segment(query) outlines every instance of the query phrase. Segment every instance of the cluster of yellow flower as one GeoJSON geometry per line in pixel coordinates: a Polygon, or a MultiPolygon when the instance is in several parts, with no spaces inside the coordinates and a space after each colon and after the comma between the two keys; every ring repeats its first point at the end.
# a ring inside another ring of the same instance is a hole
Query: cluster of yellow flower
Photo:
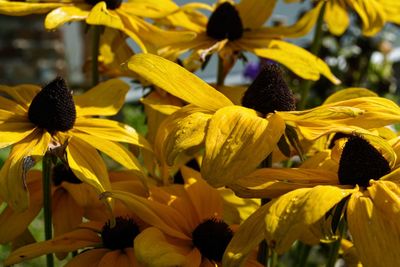
{"type": "MultiPolygon", "coordinates": [[[[193,2],[180,6],[170,0],[108,0],[18,1],[0,0],[0,14],[14,16],[45,14],[44,27],[53,30],[68,22],[82,21],[94,28],[93,88],[79,95],[73,95],[64,78],[58,77],[43,87],[34,85],[0,86],[0,148],[11,147],[9,155],[0,171],[0,196],[4,209],[0,211],[0,244],[13,243],[13,251],[3,263],[7,266],[47,254],[47,266],[54,266],[53,253],[60,259],[68,258],[67,266],[268,266],[277,266],[276,257],[296,246],[307,252],[310,244],[331,243],[327,266],[334,266],[339,254],[350,264],[369,266],[397,266],[400,262],[400,170],[400,136],[390,126],[400,122],[400,107],[392,101],[364,88],[341,89],[315,108],[296,111],[296,98],[285,81],[279,63],[303,79],[316,81],[322,75],[335,84],[340,83],[325,62],[307,50],[283,40],[307,35],[317,24],[317,32],[324,22],[332,34],[341,35],[350,24],[348,10],[356,11],[362,23],[362,33],[366,36],[376,35],[386,23],[400,23],[400,3],[396,0],[319,0],[293,25],[264,26],[274,11],[277,0],[220,0],[210,4],[193,2]],[[130,126],[104,117],[116,115],[124,104],[129,85],[121,80],[121,76],[133,77],[152,91],[141,100],[147,119],[148,133],[144,138],[130,126]],[[249,86],[231,87],[224,85],[224,79],[245,51],[270,60],[249,86]],[[202,67],[214,53],[219,57],[217,85],[210,85],[192,73],[202,67]],[[43,208],[46,240],[39,242],[32,238],[28,227],[43,208]],[[104,154],[120,165],[120,169],[111,171],[104,158],[104,154]],[[134,40],[141,52],[135,54],[126,39],[134,40]],[[99,82],[96,77],[101,70],[101,76],[113,78],[99,82]],[[41,161],[42,168],[31,168],[41,161]]],[[[306,266],[306,252],[295,266],[306,266]]]]}

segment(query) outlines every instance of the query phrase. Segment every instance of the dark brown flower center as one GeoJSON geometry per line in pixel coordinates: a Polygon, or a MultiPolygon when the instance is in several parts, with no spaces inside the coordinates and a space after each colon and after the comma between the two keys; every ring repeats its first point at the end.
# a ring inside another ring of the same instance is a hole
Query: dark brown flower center
{"type": "Polygon", "coordinates": [[[192,233],[192,241],[195,247],[199,249],[203,257],[213,261],[221,261],[226,248],[233,236],[233,232],[226,223],[221,220],[215,218],[211,218],[198,225],[192,233]]]}
{"type": "Polygon", "coordinates": [[[207,35],[212,38],[219,40],[228,39],[231,41],[233,41],[241,38],[243,34],[243,25],[240,17],[238,12],[233,5],[228,2],[223,2],[225,3],[220,4],[211,15],[208,21],[207,28],[207,35]]]}
{"type": "Polygon", "coordinates": [[[48,84],[36,95],[32,101],[28,111],[28,117],[31,122],[40,128],[46,129],[49,133],[53,134],[59,131],[64,132],[70,130],[74,125],[76,118],[76,111],[75,106],[71,92],[68,88],[64,79],[60,77],[58,77],[48,84]]]}
{"type": "Polygon", "coordinates": [[[377,149],[364,139],[358,136],[351,136],[344,146],[339,165],[338,175],[340,184],[345,185],[357,185],[368,188],[370,179],[378,180],[383,176],[391,172],[390,166],[388,162],[377,149]]]}
{"type": "Polygon", "coordinates": [[[295,99],[292,92],[289,88],[284,80],[282,71],[278,65],[274,63],[268,63],[257,76],[256,78],[246,91],[242,99],[242,105],[255,110],[265,115],[277,111],[290,111],[295,110],[295,99]]]}
{"type": "Polygon", "coordinates": [[[64,164],[58,164],[53,168],[52,175],[52,180],[54,185],[57,186],[61,185],[62,182],[66,182],[74,184],[80,184],[83,182],[78,178],[76,176],[69,167],[64,164]]]}
{"type": "MultiPolygon", "coordinates": [[[[122,1],[123,0],[102,0],[105,2],[106,2],[107,8],[112,10],[117,8],[121,5],[122,1]]],[[[103,1],[101,0],[85,0],[86,3],[94,6],[95,5],[100,2],[102,2],[103,1]]]]}
{"type": "Polygon", "coordinates": [[[115,226],[112,228],[109,220],[103,227],[101,233],[102,242],[104,247],[113,250],[118,250],[118,249],[122,250],[125,248],[133,247],[133,243],[135,238],[140,232],[139,227],[133,219],[129,218],[117,217],[115,226]]]}

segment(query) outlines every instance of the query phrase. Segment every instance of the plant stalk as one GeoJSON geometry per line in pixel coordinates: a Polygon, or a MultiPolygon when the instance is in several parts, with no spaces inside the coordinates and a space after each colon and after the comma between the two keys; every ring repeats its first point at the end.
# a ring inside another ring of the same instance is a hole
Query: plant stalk
{"type": "MultiPolygon", "coordinates": [[[[52,214],[51,191],[51,179],[52,163],[52,159],[51,155],[46,153],[43,158],[42,163],[42,179],[43,187],[43,202],[44,224],[45,240],[49,240],[52,239],[52,214]]],[[[47,254],[46,259],[47,267],[54,267],[54,259],[53,254],[47,254]]]]}

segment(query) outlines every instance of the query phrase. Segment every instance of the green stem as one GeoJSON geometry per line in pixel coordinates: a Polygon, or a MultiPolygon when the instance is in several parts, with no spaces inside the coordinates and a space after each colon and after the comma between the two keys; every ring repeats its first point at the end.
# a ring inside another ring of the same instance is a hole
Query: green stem
{"type": "Polygon", "coordinates": [[[100,36],[102,28],[103,27],[95,25],[93,26],[92,27],[92,65],[92,86],[96,86],[99,82],[98,60],[99,53],[100,37],[100,36]]]}
{"type": "MultiPolygon", "coordinates": [[[[52,160],[51,155],[45,154],[42,161],[42,166],[43,200],[44,222],[45,241],[52,239],[52,214],[51,191],[51,178],[52,160]]],[[[47,267],[54,267],[54,261],[53,254],[47,254],[46,257],[47,267]]]]}
{"type": "Polygon", "coordinates": [[[224,64],[223,60],[219,55],[218,58],[218,67],[217,76],[217,80],[216,82],[217,86],[222,86],[224,83],[225,76],[224,71],[224,64]]]}
{"type": "MultiPolygon", "coordinates": [[[[267,266],[268,262],[268,251],[269,251],[267,242],[264,240],[260,243],[257,258],[258,262],[259,262],[265,266],[267,266]]],[[[267,168],[272,166],[272,153],[271,153],[261,162],[260,167],[263,168],[267,168]]],[[[263,198],[261,198],[261,205],[263,205],[269,202],[269,199],[263,198]]]]}
{"type": "Polygon", "coordinates": [[[274,267],[278,266],[279,261],[278,254],[274,251],[271,250],[271,255],[269,267],[274,267]]]}
{"type": "Polygon", "coordinates": [[[338,256],[341,243],[342,237],[345,231],[345,222],[343,218],[339,224],[338,229],[339,235],[338,240],[337,240],[331,245],[328,259],[326,267],[334,267],[338,256]]]}
{"type": "MultiPolygon", "coordinates": [[[[323,20],[325,12],[326,6],[326,2],[324,2],[319,14],[317,21],[314,35],[313,42],[311,45],[310,50],[309,52],[317,56],[321,47],[323,34],[322,25],[323,27],[323,20]]],[[[309,95],[309,93],[311,86],[313,82],[309,80],[303,80],[303,81],[300,86],[300,91],[301,97],[300,102],[297,109],[301,110],[305,109],[309,95]]]]}
{"type": "Polygon", "coordinates": [[[311,250],[311,246],[303,243],[299,242],[298,247],[298,255],[297,266],[300,267],[305,267],[307,262],[308,257],[311,250]]]}

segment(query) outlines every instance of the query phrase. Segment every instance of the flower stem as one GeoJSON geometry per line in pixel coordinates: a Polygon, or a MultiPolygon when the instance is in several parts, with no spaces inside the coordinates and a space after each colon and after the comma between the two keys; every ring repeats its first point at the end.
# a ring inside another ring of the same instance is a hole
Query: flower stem
{"type": "Polygon", "coordinates": [[[223,60],[219,55],[218,57],[218,63],[217,78],[216,85],[218,86],[222,86],[224,83],[225,76],[224,71],[224,64],[223,60]]]}
{"type": "Polygon", "coordinates": [[[329,256],[326,267],[334,267],[337,259],[338,257],[340,247],[342,238],[343,235],[346,227],[345,226],[345,221],[346,220],[342,219],[339,224],[338,229],[339,234],[338,239],[331,245],[329,253],[329,256]]]}
{"type": "MultiPolygon", "coordinates": [[[[323,32],[322,28],[323,24],[323,20],[325,12],[326,6],[326,2],[325,0],[321,9],[318,17],[314,34],[313,42],[312,43],[309,51],[316,56],[317,56],[321,47],[322,41],[323,32]]],[[[299,110],[302,110],[306,108],[307,101],[309,96],[309,92],[312,84],[313,82],[309,80],[303,80],[303,81],[300,86],[300,90],[301,98],[298,107],[299,110]]]]}
{"type": "MultiPolygon", "coordinates": [[[[268,253],[269,251],[267,242],[264,240],[260,243],[258,252],[257,257],[258,262],[264,265],[264,266],[268,266],[268,253]]],[[[267,168],[272,166],[272,153],[271,153],[261,162],[260,167],[263,168],[267,168]]],[[[261,198],[261,205],[263,205],[269,202],[269,199],[263,198],[261,198]]]]}
{"type": "MultiPolygon", "coordinates": [[[[44,220],[44,224],[45,240],[50,240],[52,237],[52,218],[51,209],[52,205],[51,200],[51,178],[52,160],[51,155],[46,153],[43,158],[42,162],[43,194],[43,202],[44,220]]],[[[54,261],[53,254],[47,254],[46,257],[47,267],[54,267],[54,261]]]]}
{"type": "Polygon", "coordinates": [[[299,267],[305,267],[307,262],[308,257],[311,250],[311,246],[300,242],[298,244],[298,248],[297,252],[298,258],[297,263],[299,267]]]}
{"type": "Polygon", "coordinates": [[[91,67],[92,71],[92,86],[96,86],[99,82],[98,60],[99,52],[100,39],[100,35],[102,28],[101,26],[95,25],[93,26],[92,27],[92,63],[91,67]]]}

